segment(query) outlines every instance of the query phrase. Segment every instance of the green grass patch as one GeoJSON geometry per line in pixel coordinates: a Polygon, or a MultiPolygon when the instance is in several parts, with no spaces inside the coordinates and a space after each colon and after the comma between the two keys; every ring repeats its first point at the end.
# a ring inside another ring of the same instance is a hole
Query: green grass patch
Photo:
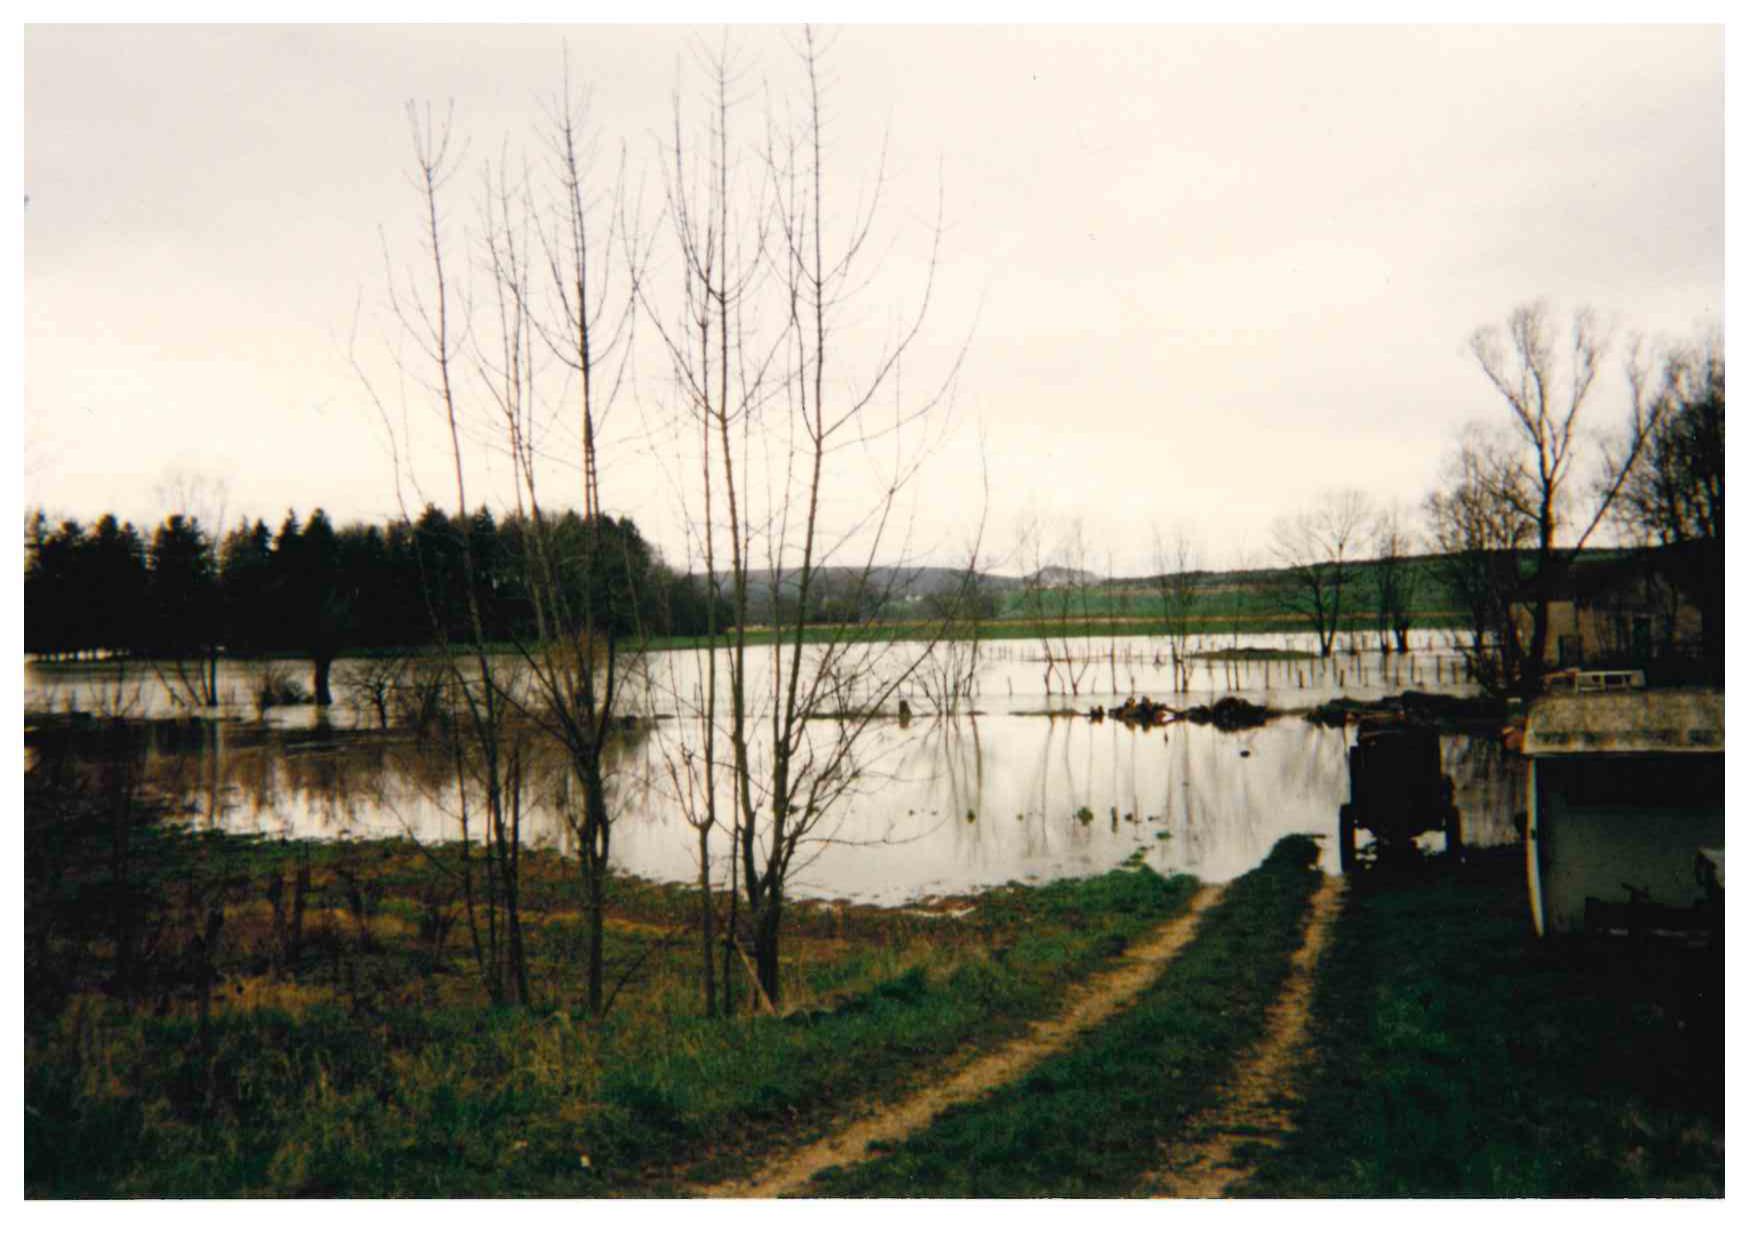
{"type": "Polygon", "coordinates": [[[1279,843],[1262,866],[1234,882],[1223,900],[1205,916],[1195,939],[1130,1009],[1114,1017],[1020,1080],[970,1104],[951,1108],[927,1129],[877,1159],[821,1173],[806,1191],[823,1195],[871,1197],[1107,1197],[1131,1194],[1159,1159],[1160,1143],[1212,1097],[1212,1090],[1242,1050],[1260,1035],[1268,1007],[1282,983],[1319,875],[1313,868],[1318,846],[1306,837],[1291,837],[1279,843]]]}
{"type": "Polygon", "coordinates": [[[1425,1197],[1722,1196],[1723,1177],[1721,956],[1656,944],[1536,939],[1530,926],[1518,849],[1473,855],[1469,865],[1356,876],[1326,952],[1313,1002],[1314,1067],[1305,1075],[1296,1131],[1277,1151],[1262,1154],[1247,1192],[1264,1196],[1425,1197]]]}
{"type": "Polygon", "coordinates": [[[459,859],[398,844],[328,844],[308,850],[314,877],[306,947],[277,972],[269,966],[264,883],[304,856],[303,847],[181,832],[160,836],[141,823],[141,841],[164,840],[170,860],[151,875],[210,892],[219,868],[229,900],[208,1025],[196,1017],[198,988],[179,972],[181,915],[162,914],[164,943],[133,997],[109,995],[104,915],[41,922],[44,901],[79,904],[105,888],[95,860],[74,886],[33,885],[27,927],[44,926],[69,992],[26,1007],[24,1180],[28,1197],[534,1196],[659,1195],[738,1171],[782,1142],[821,1126],[849,1102],[900,1090],[970,1046],[1004,1037],[1059,1006],[1067,985],[1101,966],[1147,928],[1182,912],[1196,882],[1129,866],[1099,877],[990,892],[963,918],[932,917],[892,910],[795,905],[783,985],[799,1009],[784,1017],[707,1019],[698,1012],[696,892],[624,880],[614,883],[606,949],[608,977],[632,976],[604,1022],[581,1014],[581,937],[574,877],[554,854],[529,854],[524,890],[534,1008],[493,1007],[484,999],[461,928],[437,954],[415,936],[433,866],[459,859]],[[336,871],[343,866],[370,895],[370,935],[361,934],[336,871]]]}

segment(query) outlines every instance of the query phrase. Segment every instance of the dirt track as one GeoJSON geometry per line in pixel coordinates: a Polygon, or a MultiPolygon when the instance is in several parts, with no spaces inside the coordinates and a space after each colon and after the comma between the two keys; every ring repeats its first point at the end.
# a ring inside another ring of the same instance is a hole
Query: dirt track
{"type": "Polygon", "coordinates": [[[1164,1151],[1164,1165],[1148,1186],[1152,1195],[1162,1197],[1210,1198],[1223,1196],[1249,1175],[1233,1161],[1240,1144],[1255,1143],[1274,1146],[1291,1130],[1291,1075],[1306,1051],[1310,1002],[1317,966],[1339,908],[1345,880],[1327,875],[1313,898],[1304,940],[1292,958],[1288,978],[1269,1013],[1263,1039],[1238,1065],[1214,1106],[1190,1122],[1183,1140],[1164,1151]]]}
{"type": "Polygon", "coordinates": [[[870,1143],[897,1142],[929,1124],[947,1107],[973,1099],[1018,1077],[1065,1046],[1074,1036],[1104,1021],[1143,990],[1193,938],[1200,919],[1225,894],[1223,885],[1207,885],[1196,891],[1187,911],[1126,952],[1118,966],[1077,987],[1060,1016],[1031,1025],[1025,1033],[990,1054],[979,1056],[947,1080],[892,1103],[880,1106],[832,1135],[778,1157],[749,1178],[711,1186],[700,1191],[708,1197],[774,1197],[796,1192],[821,1169],[865,1160],[870,1143]]]}

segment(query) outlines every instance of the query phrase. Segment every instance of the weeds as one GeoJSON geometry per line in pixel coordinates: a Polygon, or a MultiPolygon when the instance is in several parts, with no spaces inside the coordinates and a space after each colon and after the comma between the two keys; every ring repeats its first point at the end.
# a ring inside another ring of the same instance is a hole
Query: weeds
{"type": "MultiPolygon", "coordinates": [[[[74,917],[108,881],[100,852],[31,870],[26,938],[43,946],[27,971],[25,1177],[29,1197],[658,1195],[736,1168],[853,1101],[903,1087],[981,1040],[1004,1037],[1059,1002],[1067,983],[1097,967],[1149,926],[1182,910],[1195,882],[1131,868],[1093,879],[994,892],[965,918],[929,918],[891,910],[796,906],[790,926],[798,951],[785,963],[788,1015],[725,1021],[699,1014],[691,935],[697,892],[616,878],[606,952],[609,975],[630,978],[607,1020],[583,1016],[573,873],[557,854],[529,853],[524,880],[529,964],[547,1007],[511,1010],[484,1002],[455,927],[454,856],[405,844],[277,841],[178,831],[146,816],[136,825],[130,882],[164,897],[142,905],[136,984],[128,995],[108,992],[108,923],[74,917]]],[[[85,798],[36,809],[33,857],[85,798]]]]}
{"type": "Polygon", "coordinates": [[[308,704],[312,699],[310,694],[297,679],[282,669],[269,664],[262,664],[256,672],[251,687],[251,697],[259,715],[274,707],[302,705],[308,704]]]}

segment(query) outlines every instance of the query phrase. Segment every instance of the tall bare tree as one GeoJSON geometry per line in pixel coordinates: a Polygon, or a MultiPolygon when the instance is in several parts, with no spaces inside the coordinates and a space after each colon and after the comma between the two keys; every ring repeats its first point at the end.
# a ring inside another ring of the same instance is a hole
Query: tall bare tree
{"type": "Polygon", "coordinates": [[[638,299],[664,344],[674,377],[679,415],[696,447],[694,490],[681,478],[673,489],[683,505],[692,565],[702,560],[710,647],[696,657],[690,685],[669,684],[681,716],[662,755],[682,811],[698,838],[701,937],[700,984],[706,1014],[733,1011],[733,953],[737,951],[741,806],[732,777],[748,756],[749,691],[747,634],[752,593],[747,447],[754,419],[771,395],[781,360],[782,331],[761,335],[757,297],[769,278],[764,259],[771,227],[759,184],[749,205],[742,149],[731,131],[735,98],[744,73],[726,39],[714,49],[698,51],[708,79],[701,136],[687,121],[687,103],[676,90],[671,140],[663,153],[665,219],[677,258],[678,291],[665,298],[645,281],[637,284],[638,299]],[[712,836],[720,830],[727,831],[731,878],[730,923],[724,936],[719,997],[711,855],[712,836]]]}
{"type": "Polygon", "coordinates": [[[1311,507],[1295,515],[1277,519],[1272,532],[1272,550],[1283,570],[1279,603],[1312,624],[1322,657],[1329,658],[1351,601],[1349,588],[1355,575],[1353,559],[1370,520],[1370,503],[1363,494],[1352,489],[1326,492],[1311,507]]]}
{"type": "Polygon", "coordinates": [[[1643,369],[1634,350],[1626,367],[1633,398],[1618,450],[1602,462],[1589,505],[1576,508],[1571,479],[1583,455],[1583,414],[1609,344],[1591,312],[1580,309],[1562,328],[1545,302],[1519,305],[1501,325],[1480,328],[1470,338],[1470,349],[1487,380],[1507,405],[1521,469],[1512,473],[1514,484],[1494,497],[1534,524],[1533,568],[1527,591],[1531,630],[1524,652],[1518,687],[1537,688],[1546,663],[1551,603],[1565,571],[1609,513],[1662,414],[1646,394],[1643,369]],[[1561,540],[1565,526],[1577,532],[1575,537],[1561,540]]]}
{"type": "MultiPolygon", "coordinates": [[[[610,192],[604,209],[594,198],[582,119],[567,73],[562,93],[547,110],[543,178],[504,159],[483,169],[477,230],[459,243],[446,214],[450,185],[463,163],[450,123],[410,105],[424,270],[390,282],[391,305],[422,363],[414,374],[444,435],[454,492],[467,639],[454,645],[433,606],[434,631],[445,658],[457,727],[450,728],[460,807],[463,877],[471,932],[492,997],[529,1001],[519,902],[521,824],[536,735],[557,743],[566,770],[556,798],[571,830],[582,875],[588,942],[585,970],[588,1007],[599,1016],[610,1002],[603,965],[604,910],[611,839],[608,774],[627,623],[635,636],[639,604],[613,598],[607,556],[626,554],[624,540],[604,538],[600,433],[618,387],[629,330],[632,282],[614,266],[624,253],[615,234],[616,207],[610,192]],[[469,504],[470,479],[498,458],[508,460],[534,635],[507,660],[493,659],[481,599],[469,504]],[[542,462],[560,452],[544,432],[553,423],[573,433],[581,528],[552,520],[542,498],[542,462]],[[481,819],[485,912],[484,935],[476,921],[468,823],[481,819]],[[470,269],[487,291],[480,304],[457,292],[470,269]],[[551,364],[565,376],[549,405],[540,378],[551,364]]],[[[393,437],[395,427],[374,384],[359,370],[393,437]]]]}
{"type": "Polygon", "coordinates": [[[1414,537],[1401,513],[1394,507],[1379,513],[1373,532],[1373,577],[1375,589],[1377,628],[1381,649],[1387,653],[1393,644],[1397,653],[1407,653],[1412,616],[1421,581],[1421,565],[1415,561],[1414,537]]]}
{"type": "Polygon", "coordinates": [[[1189,685],[1188,653],[1190,636],[1197,604],[1197,581],[1201,574],[1199,553],[1188,533],[1180,529],[1168,540],[1157,526],[1153,530],[1153,559],[1161,616],[1173,665],[1173,681],[1177,692],[1187,692],[1189,685]]]}
{"type": "Polygon", "coordinates": [[[1468,630],[1464,655],[1471,675],[1489,692],[1503,692],[1520,679],[1524,649],[1511,610],[1523,587],[1524,554],[1534,543],[1534,527],[1527,514],[1530,481],[1522,466],[1498,436],[1479,424],[1468,427],[1443,474],[1450,483],[1427,498],[1426,515],[1433,547],[1441,555],[1435,570],[1449,595],[1464,609],[1468,630]]]}
{"type": "Polygon", "coordinates": [[[1725,358],[1721,336],[1715,333],[1695,344],[1668,349],[1650,402],[1658,411],[1658,423],[1624,484],[1615,518],[1627,538],[1639,544],[1663,547],[1672,587],[1698,607],[1701,623],[1701,654],[1720,666],[1723,652],[1725,358]]]}
{"type": "Polygon", "coordinates": [[[901,498],[915,481],[929,426],[944,413],[956,364],[917,398],[899,383],[932,303],[934,255],[892,341],[866,354],[847,347],[845,316],[874,273],[872,234],[884,172],[856,214],[839,215],[828,194],[822,47],[811,28],[798,39],[799,97],[788,117],[768,116],[759,183],[735,186],[729,178],[730,73],[715,71],[711,177],[688,177],[679,152],[668,211],[683,255],[669,312],[655,314],[704,444],[713,506],[705,525],[707,573],[725,546],[729,561],[724,770],[730,784],[735,860],[729,935],[738,942],[743,899],[758,1001],[780,1001],[780,945],[790,877],[860,776],[861,739],[933,647],[930,640],[902,647],[870,639],[899,575],[875,567],[901,550],[901,498]],[[746,641],[755,581],[769,597],[770,624],[755,658],[746,641]],[[846,519],[845,489],[878,478],[872,502],[846,519]],[[749,194],[752,206],[732,211],[730,199],[749,194]]]}

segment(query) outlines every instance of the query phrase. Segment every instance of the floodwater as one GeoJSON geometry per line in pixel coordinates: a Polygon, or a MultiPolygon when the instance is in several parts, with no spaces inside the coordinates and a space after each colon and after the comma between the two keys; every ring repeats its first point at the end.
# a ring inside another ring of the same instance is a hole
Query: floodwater
{"type": "MultiPolygon", "coordinates": [[[[916,713],[907,725],[890,716],[872,723],[851,749],[857,775],[798,853],[789,889],[797,896],[892,904],[1108,870],[1138,852],[1158,870],[1223,881],[1249,870],[1287,833],[1328,835],[1323,864],[1337,868],[1333,836],[1339,805],[1347,799],[1347,732],[1288,716],[1239,733],[1181,723],[1145,729],[1084,718],[1085,708],[1136,693],[1182,706],[1234,693],[1289,711],[1342,695],[1363,699],[1411,689],[1472,693],[1446,635],[1418,635],[1410,657],[1361,652],[1324,661],[1196,660],[1190,664],[1190,689],[1174,693],[1173,667],[1158,639],[1095,639],[1076,661],[1080,693],[1045,692],[1041,646],[1020,642],[985,643],[973,668],[957,653],[975,714],[930,715],[927,680],[939,665],[920,666],[901,691],[916,713]]],[[[332,709],[249,706],[260,664],[220,662],[220,709],[196,713],[181,708],[174,668],[25,665],[26,711],[126,713],[146,729],[148,777],[200,825],[276,836],[455,839],[461,819],[455,765],[442,742],[372,728],[373,713],[343,700],[332,709]]],[[[697,742],[701,655],[685,652],[649,657],[631,710],[659,719],[627,735],[613,753],[614,863],[626,872],[660,880],[696,881],[698,838],[681,805],[687,746],[697,742]]],[[[1441,748],[1471,843],[1509,841],[1523,780],[1495,737],[1445,735],[1441,748]]],[[[533,757],[524,839],[563,848],[562,762],[551,754],[533,757]]],[[[1308,648],[1304,636],[1244,636],[1242,645],[1308,648]]],[[[839,736],[840,723],[825,718],[807,725],[822,751],[839,736]]],[[[726,880],[726,832],[717,830],[710,845],[718,879],[726,880]]],[[[309,666],[286,661],[275,667],[308,684],[309,666]]],[[[908,663],[917,652],[901,645],[877,656],[908,663]]],[[[753,651],[749,679],[759,680],[765,655],[753,651]]],[[[341,660],[334,683],[348,683],[341,660]]]]}

